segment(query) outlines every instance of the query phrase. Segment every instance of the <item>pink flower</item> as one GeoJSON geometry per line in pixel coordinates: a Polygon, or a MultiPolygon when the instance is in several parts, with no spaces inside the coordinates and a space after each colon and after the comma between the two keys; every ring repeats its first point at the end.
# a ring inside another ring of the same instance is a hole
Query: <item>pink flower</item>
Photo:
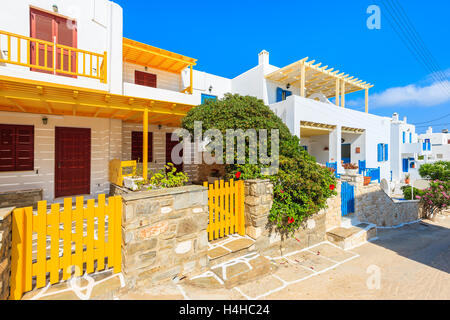
{"type": "Polygon", "coordinates": [[[442,204],[442,207],[446,207],[447,205],[446,204],[442,204]]]}
{"type": "Polygon", "coordinates": [[[416,195],[416,199],[421,199],[421,196],[416,195]]]}
{"type": "Polygon", "coordinates": [[[284,190],[281,190],[280,193],[284,193],[284,190]]]}
{"type": "Polygon", "coordinates": [[[439,188],[441,189],[445,188],[441,185],[439,185],[439,188]]]}

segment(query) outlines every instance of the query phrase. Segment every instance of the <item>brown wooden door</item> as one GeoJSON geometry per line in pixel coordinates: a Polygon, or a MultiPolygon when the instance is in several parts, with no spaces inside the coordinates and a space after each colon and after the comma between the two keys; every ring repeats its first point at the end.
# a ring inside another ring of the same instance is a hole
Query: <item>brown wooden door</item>
{"type": "MultiPolygon", "coordinates": [[[[56,43],[59,44],[70,47],[77,48],[77,25],[75,20],[69,20],[59,16],[32,8],[30,10],[30,37],[47,41],[53,43],[56,39],[56,43]]],[[[31,63],[40,66],[45,66],[45,46],[41,44],[38,46],[35,42],[31,42],[30,49],[30,53],[31,63]],[[39,62],[36,58],[36,52],[39,47],[39,62]]],[[[71,62],[70,71],[69,68],[69,51],[65,48],[62,53],[62,69],[65,71],[76,72],[76,53],[72,52],[70,56],[71,62]]],[[[53,50],[52,46],[47,46],[47,67],[50,68],[54,67],[52,63],[53,59],[53,50]]],[[[61,49],[56,49],[56,68],[61,69],[61,49]]],[[[47,73],[53,73],[53,71],[47,71],[33,68],[30,70],[47,73]]],[[[55,74],[73,77],[77,76],[57,73],[55,74]]]]}
{"type": "MultiPolygon", "coordinates": [[[[183,163],[179,164],[174,164],[172,159],[171,155],[173,148],[180,142],[176,141],[171,141],[172,133],[166,133],[166,163],[170,162],[173,163],[178,172],[184,171],[183,170],[183,163]]],[[[180,155],[182,158],[183,154],[183,150],[181,150],[180,155]]]]}
{"type": "Polygon", "coordinates": [[[55,197],[59,197],[86,194],[90,194],[91,149],[91,129],[81,128],[57,127],[55,129],[55,197]]]}

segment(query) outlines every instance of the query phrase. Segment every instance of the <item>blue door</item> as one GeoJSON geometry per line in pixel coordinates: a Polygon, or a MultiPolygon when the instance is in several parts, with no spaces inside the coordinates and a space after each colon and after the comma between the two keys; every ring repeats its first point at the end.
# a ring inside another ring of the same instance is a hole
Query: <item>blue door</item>
{"type": "Polygon", "coordinates": [[[341,210],[342,216],[345,216],[351,213],[354,213],[354,186],[353,186],[346,182],[342,182],[341,189],[341,210]]]}

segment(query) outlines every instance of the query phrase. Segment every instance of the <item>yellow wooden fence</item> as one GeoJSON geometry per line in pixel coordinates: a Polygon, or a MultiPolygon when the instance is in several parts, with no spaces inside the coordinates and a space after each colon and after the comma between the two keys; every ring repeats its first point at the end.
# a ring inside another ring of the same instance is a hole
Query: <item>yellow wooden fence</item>
{"type": "Polygon", "coordinates": [[[224,237],[230,234],[236,234],[245,235],[244,199],[244,180],[236,181],[232,179],[228,183],[221,180],[208,185],[208,182],[204,182],[204,186],[208,188],[209,222],[207,229],[209,241],[224,237]]]}
{"type": "Polygon", "coordinates": [[[105,195],[100,194],[96,206],[94,198],[88,200],[85,208],[83,197],[76,197],[76,204],[73,208],[72,198],[65,198],[62,211],[59,203],[52,204],[49,212],[47,208],[47,201],[38,201],[37,213],[30,207],[15,209],[13,213],[12,242],[11,283],[10,299],[20,299],[25,292],[46,286],[48,281],[52,284],[69,279],[73,276],[81,276],[84,272],[91,273],[105,269],[105,258],[107,258],[107,268],[113,268],[114,273],[121,272],[121,245],[122,239],[121,228],[122,200],[120,196],[109,197],[106,203],[105,195]],[[47,280],[47,272],[50,276],[47,280]]]}
{"type": "Polygon", "coordinates": [[[0,30],[0,48],[6,52],[4,59],[0,54],[0,62],[4,63],[17,65],[55,73],[73,76],[79,76],[97,79],[104,83],[107,83],[107,52],[96,53],[43,40],[20,35],[0,30]],[[36,48],[33,58],[31,55],[31,47],[36,48]],[[40,54],[44,55],[43,63],[40,62],[40,54]],[[63,57],[71,57],[66,59],[63,57]]]}

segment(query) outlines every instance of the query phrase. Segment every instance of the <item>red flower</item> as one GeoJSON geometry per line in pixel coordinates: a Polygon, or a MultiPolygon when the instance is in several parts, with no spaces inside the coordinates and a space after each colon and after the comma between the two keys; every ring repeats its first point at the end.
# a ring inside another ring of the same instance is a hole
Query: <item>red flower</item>
{"type": "Polygon", "coordinates": [[[284,193],[284,190],[281,190],[280,193],[284,193]]]}
{"type": "Polygon", "coordinates": [[[333,184],[332,183],[329,187],[330,190],[334,190],[335,189],[335,185],[333,184]]]}
{"type": "Polygon", "coordinates": [[[294,238],[299,242],[301,241],[297,238],[294,238]]]}
{"type": "Polygon", "coordinates": [[[288,223],[290,224],[294,222],[295,221],[294,218],[290,217],[289,216],[288,223]]]}
{"type": "Polygon", "coordinates": [[[239,171],[235,173],[236,180],[237,179],[239,179],[241,175],[241,171],[240,173],[239,171]]]}

